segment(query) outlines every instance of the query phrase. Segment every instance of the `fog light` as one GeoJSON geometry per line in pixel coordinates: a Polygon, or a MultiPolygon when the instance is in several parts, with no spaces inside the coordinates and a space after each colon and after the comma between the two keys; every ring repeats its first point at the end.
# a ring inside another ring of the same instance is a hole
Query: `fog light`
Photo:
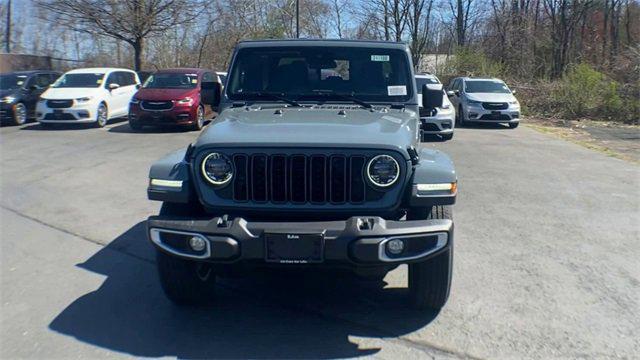
{"type": "Polygon", "coordinates": [[[195,251],[202,251],[205,249],[206,245],[205,240],[200,237],[196,236],[194,236],[190,238],[189,243],[190,247],[195,251]]]}
{"type": "Polygon", "coordinates": [[[402,240],[398,239],[395,239],[388,241],[386,245],[387,249],[388,252],[394,255],[399,255],[397,254],[403,253],[402,252],[404,248],[404,243],[402,240]]]}

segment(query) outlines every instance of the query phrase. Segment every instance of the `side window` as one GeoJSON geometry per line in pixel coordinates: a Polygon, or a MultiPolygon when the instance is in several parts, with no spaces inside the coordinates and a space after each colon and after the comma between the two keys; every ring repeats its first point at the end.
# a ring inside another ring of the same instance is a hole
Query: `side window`
{"type": "Polygon", "coordinates": [[[207,73],[204,73],[202,78],[202,82],[215,82],[215,77],[214,79],[213,73],[209,72],[205,72],[207,73]]]}
{"type": "Polygon", "coordinates": [[[50,84],[53,84],[60,76],[60,75],[55,73],[51,73],[50,75],[49,73],[50,80],[50,84]]]}
{"type": "Polygon", "coordinates": [[[40,88],[45,88],[49,86],[51,80],[49,74],[37,74],[35,77],[35,85],[39,87],[40,88]]]}
{"type": "Polygon", "coordinates": [[[117,82],[119,81],[118,77],[117,72],[113,72],[108,75],[107,80],[105,84],[105,88],[110,88],[108,87],[112,84],[117,84],[121,85],[117,82]]]}
{"type": "Polygon", "coordinates": [[[123,79],[125,86],[126,86],[136,85],[135,74],[131,72],[122,72],[121,75],[123,79]]]}

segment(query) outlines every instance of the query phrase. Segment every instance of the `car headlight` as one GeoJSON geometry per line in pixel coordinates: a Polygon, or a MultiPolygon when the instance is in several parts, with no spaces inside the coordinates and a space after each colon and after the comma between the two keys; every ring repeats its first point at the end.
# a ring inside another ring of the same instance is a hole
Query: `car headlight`
{"type": "Polygon", "coordinates": [[[516,100],[514,101],[510,101],[509,104],[511,105],[518,106],[520,105],[518,101],[516,100]]]}
{"type": "Polygon", "coordinates": [[[13,103],[16,99],[15,97],[11,96],[6,96],[2,98],[2,102],[5,103],[13,103]]]}
{"type": "Polygon", "coordinates": [[[388,187],[394,184],[398,180],[400,173],[400,168],[398,163],[392,156],[381,154],[383,155],[378,155],[371,159],[368,164],[366,170],[369,181],[379,187],[388,187]]]}
{"type": "Polygon", "coordinates": [[[140,100],[136,98],[132,98],[130,101],[130,104],[136,105],[140,103],[140,100]]]}
{"type": "Polygon", "coordinates": [[[210,183],[216,186],[222,186],[228,183],[233,178],[233,166],[231,161],[226,155],[214,152],[207,155],[202,162],[201,169],[204,178],[210,183]]]}
{"type": "Polygon", "coordinates": [[[92,100],[92,97],[80,97],[82,98],[77,98],[75,99],[77,103],[86,103],[92,100]]]}
{"type": "Polygon", "coordinates": [[[470,105],[479,105],[483,102],[479,101],[473,100],[469,100],[466,102],[470,105]]]}
{"type": "Polygon", "coordinates": [[[191,106],[193,102],[193,99],[191,97],[187,97],[177,101],[177,103],[183,105],[187,105],[191,106]]]}

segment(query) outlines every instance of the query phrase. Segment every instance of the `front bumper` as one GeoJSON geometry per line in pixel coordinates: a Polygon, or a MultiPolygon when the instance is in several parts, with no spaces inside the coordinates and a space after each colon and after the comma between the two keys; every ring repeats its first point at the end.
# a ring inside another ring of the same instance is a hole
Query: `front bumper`
{"type": "Polygon", "coordinates": [[[195,123],[197,116],[197,107],[181,106],[175,106],[173,109],[165,111],[155,111],[143,110],[138,107],[129,111],[129,121],[142,125],[153,126],[160,126],[167,125],[165,126],[178,125],[187,125],[195,123]]]}
{"type": "Polygon", "coordinates": [[[93,103],[75,104],[73,107],[56,109],[50,108],[46,105],[42,103],[38,103],[36,110],[36,118],[38,122],[43,123],[91,123],[97,121],[97,111],[98,105],[93,103]]]}
{"type": "MultiPolygon", "coordinates": [[[[210,219],[199,220],[162,216],[151,216],[147,222],[147,233],[152,244],[161,250],[179,257],[194,259],[223,264],[247,261],[267,264],[267,247],[265,239],[265,233],[309,234],[323,234],[322,249],[322,259],[319,265],[342,265],[363,266],[394,265],[425,260],[444,251],[453,244],[453,222],[448,220],[389,221],[379,217],[352,217],[344,221],[310,222],[249,222],[242,218],[237,218],[230,220],[218,217],[210,219]],[[398,238],[405,244],[403,252],[397,255],[390,254],[386,248],[387,242],[398,238]],[[195,251],[189,247],[189,239],[195,236],[206,241],[206,249],[199,251],[195,251]]],[[[285,265],[291,262],[282,261],[285,265]]]]}
{"type": "Polygon", "coordinates": [[[474,122],[489,123],[515,123],[519,122],[520,114],[520,108],[512,107],[502,110],[491,110],[485,109],[481,106],[469,106],[467,112],[467,119],[474,122]]]}
{"type": "Polygon", "coordinates": [[[452,134],[454,131],[455,114],[452,112],[448,114],[437,114],[436,116],[428,117],[420,117],[421,125],[421,132],[424,134],[428,134],[443,135],[452,134]]]}

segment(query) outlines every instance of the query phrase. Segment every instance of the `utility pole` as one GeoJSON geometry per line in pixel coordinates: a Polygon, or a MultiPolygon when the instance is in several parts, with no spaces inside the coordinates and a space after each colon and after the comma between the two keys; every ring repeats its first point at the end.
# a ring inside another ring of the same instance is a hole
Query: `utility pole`
{"type": "Polygon", "coordinates": [[[7,10],[7,14],[5,36],[5,49],[6,53],[10,53],[11,47],[10,40],[11,42],[11,8],[12,0],[8,0],[7,10]]]}
{"type": "Polygon", "coordinates": [[[299,0],[296,0],[296,38],[298,38],[300,37],[299,26],[299,0]]]}

